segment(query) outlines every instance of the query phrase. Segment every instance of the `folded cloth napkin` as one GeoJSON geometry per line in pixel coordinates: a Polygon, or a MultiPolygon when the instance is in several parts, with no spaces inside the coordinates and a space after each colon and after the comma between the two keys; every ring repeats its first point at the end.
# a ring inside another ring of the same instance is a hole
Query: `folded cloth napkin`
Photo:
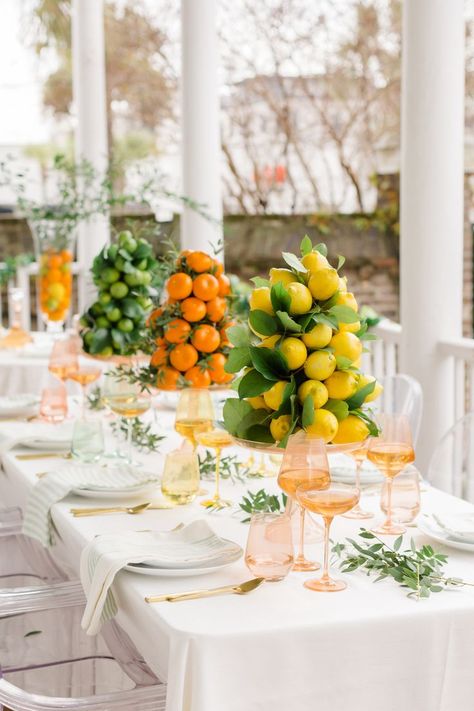
{"type": "Polygon", "coordinates": [[[51,506],[69,494],[71,490],[79,488],[97,488],[109,490],[112,497],[115,490],[131,489],[131,495],[138,485],[158,483],[158,475],[138,470],[124,465],[107,469],[103,467],[78,465],[73,464],[43,476],[30,493],[24,517],[23,532],[27,535],[38,540],[46,547],[51,546],[54,541],[54,528],[50,513],[51,506]]]}
{"type": "Polygon", "coordinates": [[[236,559],[241,555],[241,549],[237,545],[219,538],[204,520],[197,520],[186,526],[179,526],[171,531],[162,532],[148,531],[130,531],[96,536],[93,540],[82,552],[80,567],[80,575],[82,584],[87,597],[87,603],[81,625],[89,635],[97,634],[102,623],[113,617],[117,611],[117,606],[110,588],[117,573],[127,564],[154,563],[156,568],[161,562],[165,568],[172,561],[176,561],[180,558],[188,563],[192,561],[201,566],[204,560],[213,560],[221,552],[233,550],[236,559]]]}
{"type": "Polygon", "coordinates": [[[466,513],[451,514],[447,513],[437,514],[433,514],[432,517],[439,527],[453,539],[462,542],[474,543],[474,512],[466,513]]]}
{"type": "Polygon", "coordinates": [[[49,441],[56,446],[62,443],[65,447],[72,442],[72,425],[68,423],[58,425],[54,425],[45,423],[9,422],[11,423],[0,423],[0,457],[4,454],[15,447],[25,443],[40,440],[47,443],[49,441]]]}

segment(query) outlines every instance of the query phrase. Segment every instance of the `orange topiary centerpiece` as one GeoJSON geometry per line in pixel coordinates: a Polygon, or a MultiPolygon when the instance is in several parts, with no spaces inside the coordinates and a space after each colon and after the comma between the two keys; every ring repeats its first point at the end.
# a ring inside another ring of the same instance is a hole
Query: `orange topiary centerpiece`
{"type": "Polygon", "coordinates": [[[228,353],[231,346],[225,330],[233,324],[230,314],[231,283],[224,273],[222,264],[204,252],[187,250],[180,253],[174,260],[165,285],[166,300],[149,315],[148,324],[153,347],[150,362],[150,381],[160,390],[172,390],[186,387],[207,388],[213,385],[222,385],[230,382],[234,376],[225,371],[228,353]]]}

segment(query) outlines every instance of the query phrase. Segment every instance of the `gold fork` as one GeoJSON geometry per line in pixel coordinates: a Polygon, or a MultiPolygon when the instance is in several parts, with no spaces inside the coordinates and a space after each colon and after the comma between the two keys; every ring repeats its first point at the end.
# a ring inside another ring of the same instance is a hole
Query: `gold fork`
{"type": "Polygon", "coordinates": [[[179,593],[155,596],[148,596],[144,598],[147,603],[164,602],[164,601],[173,602],[185,600],[195,599],[223,594],[235,594],[244,595],[254,590],[264,582],[264,578],[255,578],[240,584],[234,585],[229,585],[217,588],[196,590],[184,593],[179,593]]]}

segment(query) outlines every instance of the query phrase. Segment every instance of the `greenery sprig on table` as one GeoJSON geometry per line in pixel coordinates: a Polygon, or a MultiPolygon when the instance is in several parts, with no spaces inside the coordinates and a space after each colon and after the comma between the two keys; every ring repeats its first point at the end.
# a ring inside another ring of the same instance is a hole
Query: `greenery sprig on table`
{"type": "MultiPolygon", "coordinates": [[[[227,456],[222,456],[220,460],[220,477],[223,479],[228,479],[233,482],[238,481],[243,482],[250,476],[250,470],[241,463],[236,455],[229,455],[227,456]]],[[[215,476],[216,461],[215,456],[207,449],[205,455],[198,455],[200,474],[203,479],[213,480],[215,476]]]]}
{"type": "Polygon", "coordinates": [[[282,492],[280,496],[267,493],[264,488],[254,493],[249,491],[244,495],[239,503],[239,508],[249,515],[241,521],[248,524],[253,513],[278,513],[285,509],[287,501],[287,495],[282,492]]]}
{"type": "Polygon", "coordinates": [[[412,538],[410,547],[402,551],[403,536],[399,536],[391,547],[372,532],[362,528],[359,533],[359,537],[370,542],[358,542],[352,539],[347,539],[349,545],[337,543],[331,550],[340,560],[340,567],[343,572],[353,572],[360,569],[364,571],[368,576],[375,575],[374,583],[390,577],[402,587],[409,590],[408,597],[416,599],[427,598],[433,593],[440,592],[450,587],[473,586],[459,578],[444,576],[441,571],[448,559],[447,555],[437,553],[429,544],[417,548],[412,538]]]}

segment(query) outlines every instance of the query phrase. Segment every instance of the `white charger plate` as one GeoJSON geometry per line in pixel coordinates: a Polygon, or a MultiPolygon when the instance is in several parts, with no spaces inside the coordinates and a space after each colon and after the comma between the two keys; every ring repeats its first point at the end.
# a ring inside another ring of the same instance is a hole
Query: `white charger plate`
{"type": "MultiPolygon", "coordinates": [[[[330,473],[332,481],[353,484],[355,481],[355,468],[340,466],[334,466],[330,468],[330,473]]],[[[377,469],[369,470],[362,468],[360,475],[360,482],[361,486],[382,483],[385,477],[377,469]]]]}
{"type": "Polygon", "coordinates": [[[124,566],[124,569],[135,574],[158,577],[178,577],[197,576],[215,572],[231,565],[238,560],[239,560],[243,552],[241,548],[238,556],[231,560],[227,560],[215,565],[206,567],[184,568],[175,569],[165,568],[157,568],[146,565],[134,565],[132,564],[124,566]]]}
{"type": "Polygon", "coordinates": [[[39,404],[40,400],[37,396],[29,394],[19,394],[17,395],[0,397],[0,417],[5,417],[25,415],[31,414],[39,404]]]}
{"type": "Polygon", "coordinates": [[[455,540],[449,537],[447,533],[437,526],[435,522],[430,519],[426,516],[420,516],[417,521],[417,528],[423,533],[434,540],[448,547],[472,553],[474,553],[474,543],[468,543],[455,540]]]}
{"type": "Polygon", "coordinates": [[[124,489],[93,489],[77,488],[72,490],[71,493],[86,498],[105,500],[109,499],[122,500],[128,500],[132,497],[144,497],[155,493],[159,485],[157,481],[156,483],[147,484],[142,486],[132,487],[128,487],[124,489]]]}
{"type": "Polygon", "coordinates": [[[35,438],[27,439],[21,442],[22,447],[39,451],[52,451],[56,452],[67,451],[71,449],[72,440],[70,436],[62,438],[54,439],[35,438]]]}

